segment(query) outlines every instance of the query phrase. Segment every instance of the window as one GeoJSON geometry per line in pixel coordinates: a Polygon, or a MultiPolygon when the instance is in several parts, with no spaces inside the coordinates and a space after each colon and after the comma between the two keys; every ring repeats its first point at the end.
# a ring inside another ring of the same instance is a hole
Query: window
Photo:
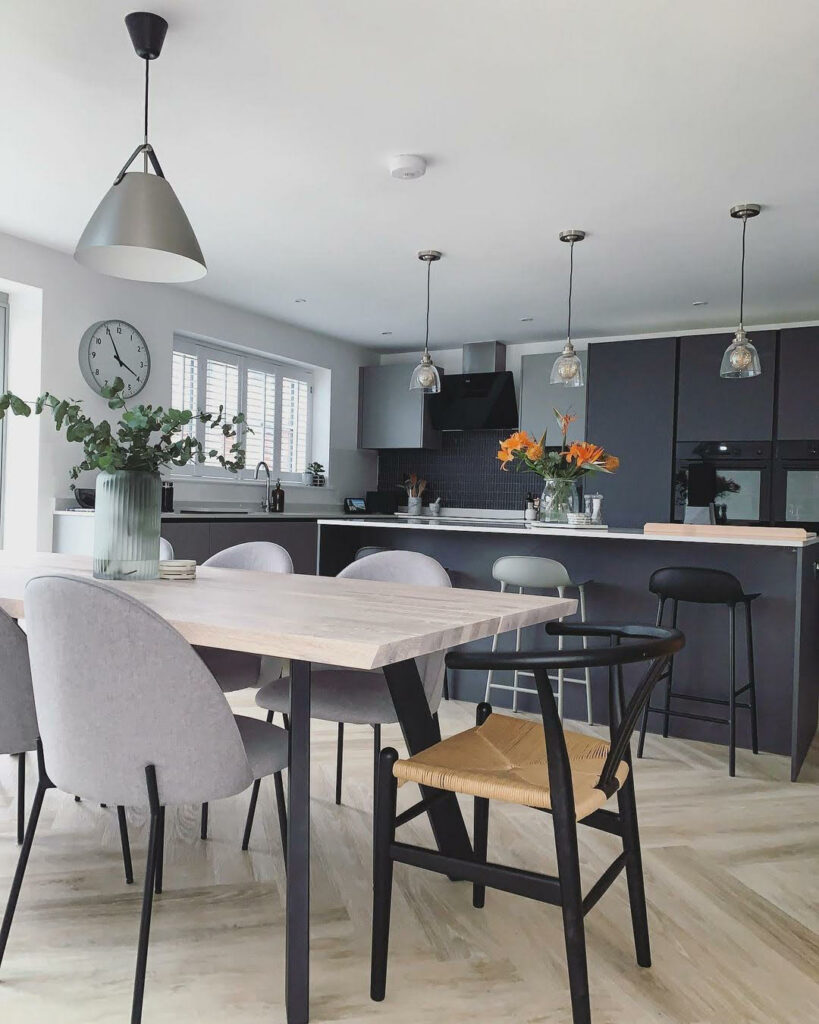
{"type": "MultiPolygon", "coordinates": [[[[200,409],[215,413],[222,404],[228,419],[240,411],[244,412],[249,431],[244,433],[247,466],[239,478],[251,478],[258,461],[266,461],[272,476],[287,480],[299,479],[311,458],[312,372],[308,369],[231,349],[199,343],[178,337],[174,341],[172,384],[172,406],[197,413],[200,409]]],[[[207,452],[215,450],[227,458],[233,440],[224,437],[220,428],[210,429],[195,420],[184,430],[200,440],[207,452]]],[[[224,474],[217,457],[208,457],[205,463],[184,468],[194,476],[220,476],[224,474]]]]}

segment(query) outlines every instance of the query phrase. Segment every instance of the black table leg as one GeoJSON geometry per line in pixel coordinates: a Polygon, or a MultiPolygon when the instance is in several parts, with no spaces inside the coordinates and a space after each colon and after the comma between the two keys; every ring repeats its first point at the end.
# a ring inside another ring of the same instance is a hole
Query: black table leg
{"type": "MultiPolygon", "coordinates": [[[[408,750],[413,754],[429,747],[441,739],[439,725],[430,712],[419,674],[414,659],[382,667],[386,678],[408,750]]],[[[439,851],[449,856],[471,859],[472,849],[466,827],[455,794],[449,794],[432,806],[428,812],[431,826],[439,851]]],[[[431,797],[440,792],[421,786],[422,797],[431,797]]]]}
{"type": "Polygon", "coordinates": [[[290,661],[290,764],[288,774],[289,804],[289,823],[287,840],[286,973],[285,995],[288,1024],[307,1024],[309,1015],[310,805],[310,682],[311,669],[309,662],[290,661]]]}

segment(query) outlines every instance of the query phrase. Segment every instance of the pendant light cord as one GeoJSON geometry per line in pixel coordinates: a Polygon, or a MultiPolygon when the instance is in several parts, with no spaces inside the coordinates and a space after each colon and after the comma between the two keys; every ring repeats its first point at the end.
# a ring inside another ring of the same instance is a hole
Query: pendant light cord
{"type": "MultiPolygon", "coordinates": [[[[145,58],[145,79],[144,102],[144,146],[148,144],[149,99],[149,74],[150,60],[145,58]]],[[[146,150],[143,153],[144,173],[148,174],[148,155],[146,150]]]]}
{"type": "Polygon", "coordinates": [[[426,356],[430,353],[428,351],[429,329],[430,303],[430,291],[431,267],[432,261],[427,259],[427,286],[426,309],[425,347],[424,351],[426,356]]]}
{"type": "Polygon", "coordinates": [[[569,282],[568,305],[567,344],[571,344],[571,332],[572,310],[573,276],[573,255],[574,241],[570,241],[570,271],[569,282]]]}
{"type": "Polygon", "coordinates": [[[744,274],[745,266],[746,238],[747,216],[743,216],[742,240],[741,245],[741,278],[740,301],[740,315],[739,322],[740,329],[744,329],[744,274]]]}

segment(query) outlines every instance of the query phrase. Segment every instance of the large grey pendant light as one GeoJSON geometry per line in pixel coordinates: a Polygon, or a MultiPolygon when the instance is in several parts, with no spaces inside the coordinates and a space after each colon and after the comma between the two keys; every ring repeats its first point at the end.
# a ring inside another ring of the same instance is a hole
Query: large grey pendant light
{"type": "Polygon", "coordinates": [[[720,369],[720,377],[732,379],[741,379],[759,376],[762,371],[757,350],[748,337],[744,329],[743,319],[744,313],[744,290],[745,244],[747,221],[759,215],[761,208],[759,204],[745,203],[730,208],[730,217],[742,220],[742,239],[739,326],[731,343],[726,350],[723,356],[720,369]]]}
{"type": "Polygon", "coordinates": [[[418,259],[426,263],[427,267],[426,312],[426,327],[424,348],[420,362],[412,372],[409,389],[420,391],[427,394],[437,394],[440,390],[440,375],[431,358],[428,347],[429,343],[430,288],[431,270],[431,264],[442,259],[442,253],[436,250],[427,250],[417,253],[418,259]]]}
{"type": "Polygon", "coordinates": [[[159,57],[168,25],[164,18],[146,11],[126,15],[125,22],[137,55],[145,61],[144,138],[131,155],[89,221],[79,241],[74,255],[77,261],[97,272],[131,280],[174,283],[195,280],[205,275],[207,268],[199,244],[188,219],[171,186],[165,178],[155,152],[148,140],[149,62],[159,57]],[[143,170],[128,172],[128,168],[141,153],[143,157],[143,170]],[[149,162],[155,173],[149,174],[149,162]]]}
{"type": "Polygon", "coordinates": [[[550,377],[550,384],[555,384],[567,387],[584,387],[584,380],[582,364],[574,348],[571,338],[572,303],[573,285],[573,252],[574,244],[583,240],[587,236],[584,231],[574,229],[560,232],[559,240],[570,245],[570,265],[568,303],[567,341],[562,351],[553,364],[550,377]]]}

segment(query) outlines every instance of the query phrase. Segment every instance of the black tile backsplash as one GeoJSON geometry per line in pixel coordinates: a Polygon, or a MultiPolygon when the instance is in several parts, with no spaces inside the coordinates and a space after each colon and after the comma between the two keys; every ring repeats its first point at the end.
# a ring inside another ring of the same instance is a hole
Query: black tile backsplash
{"type": "Polygon", "coordinates": [[[502,471],[496,457],[500,441],[509,435],[510,430],[444,431],[440,450],[392,450],[379,452],[378,467],[378,490],[389,490],[400,487],[413,471],[428,482],[423,496],[425,505],[440,496],[447,507],[502,509],[524,509],[527,492],[539,497],[543,482],[532,472],[502,471]]]}

